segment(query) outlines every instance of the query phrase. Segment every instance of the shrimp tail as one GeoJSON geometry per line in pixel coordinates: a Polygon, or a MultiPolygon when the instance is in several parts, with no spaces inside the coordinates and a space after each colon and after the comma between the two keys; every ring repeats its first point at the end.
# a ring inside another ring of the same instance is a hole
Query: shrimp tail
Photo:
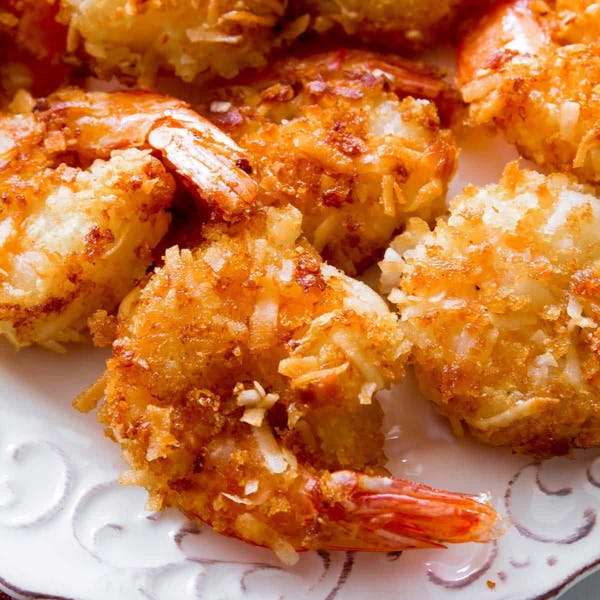
{"type": "Polygon", "coordinates": [[[323,521],[325,530],[320,532],[320,538],[328,540],[327,547],[332,550],[354,550],[383,552],[404,550],[410,548],[444,547],[445,543],[476,542],[487,542],[501,535],[499,524],[500,518],[484,496],[472,496],[439,490],[404,480],[382,476],[371,476],[347,470],[342,470],[322,476],[320,482],[323,521]]]}
{"type": "Polygon", "coordinates": [[[215,137],[215,128],[207,122],[198,120],[202,125],[206,125],[206,130],[202,131],[194,127],[186,127],[176,121],[159,125],[149,133],[148,142],[151,147],[161,152],[165,161],[171,166],[182,182],[210,208],[218,216],[227,220],[230,216],[237,217],[249,212],[253,209],[258,191],[258,184],[242,169],[247,163],[240,150],[226,135],[215,137]],[[223,145],[221,138],[225,138],[228,143],[223,145]]]}
{"type": "Polygon", "coordinates": [[[185,102],[158,94],[136,90],[109,92],[84,92],[76,88],[64,88],[46,99],[38,101],[35,111],[55,140],[64,140],[65,148],[89,159],[109,158],[113,150],[131,147],[156,151],[169,170],[187,186],[195,197],[220,219],[231,221],[239,219],[256,208],[259,186],[251,176],[251,166],[243,150],[217,127],[191,110],[185,102]]]}
{"type": "Polygon", "coordinates": [[[444,79],[444,71],[413,60],[404,59],[396,55],[384,55],[384,61],[377,53],[341,49],[339,52],[330,54],[330,69],[342,69],[359,71],[366,68],[368,73],[372,74],[377,73],[384,76],[391,90],[400,98],[411,96],[430,100],[436,105],[441,121],[444,126],[450,125],[457,115],[462,103],[460,95],[456,89],[444,79]]]}
{"type": "Polygon", "coordinates": [[[463,94],[463,99],[468,102],[472,101],[469,92],[465,93],[465,87],[474,80],[499,69],[502,65],[518,56],[535,56],[552,43],[549,29],[542,21],[540,15],[532,9],[530,0],[502,0],[496,2],[490,11],[483,15],[466,33],[460,41],[457,59],[457,78],[463,94]]]}

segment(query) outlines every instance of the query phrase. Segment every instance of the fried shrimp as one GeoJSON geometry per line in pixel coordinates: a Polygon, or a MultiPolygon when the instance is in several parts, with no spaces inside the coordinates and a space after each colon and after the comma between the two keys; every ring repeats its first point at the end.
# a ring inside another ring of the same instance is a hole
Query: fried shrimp
{"type": "MultiPolygon", "coordinates": [[[[324,263],[301,235],[301,216],[295,208],[265,208],[246,221],[229,226],[214,224],[204,226],[205,241],[194,250],[169,248],[164,265],[126,299],[119,310],[118,334],[103,382],[106,398],[98,413],[108,435],[120,444],[131,469],[121,481],[147,487],[152,509],[172,506],[225,534],[273,549],[284,562],[294,563],[297,551],[321,548],[383,551],[471,540],[482,541],[492,538],[497,514],[483,499],[440,491],[384,475],[380,407],[372,396],[400,374],[408,348],[383,300],[369,288],[324,263]]],[[[76,406],[89,404],[82,396],[76,406]]]]}
{"type": "Polygon", "coordinates": [[[412,220],[407,231],[396,239],[382,264],[384,286],[396,286],[388,297],[399,308],[402,329],[414,345],[413,359],[421,389],[459,430],[461,422],[477,438],[494,445],[510,445],[516,450],[543,456],[566,453],[573,447],[600,446],[600,202],[592,188],[561,174],[546,176],[528,170],[519,171],[517,163],[509,164],[500,183],[478,189],[471,186],[452,202],[448,222],[440,221],[432,233],[422,221],[412,220]]]}
{"type": "Polygon", "coordinates": [[[295,205],[303,214],[303,232],[326,260],[352,274],[373,263],[381,254],[395,232],[413,215],[430,221],[444,211],[447,185],[454,172],[457,150],[452,134],[440,124],[436,102],[446,119],[457,102],[455,92],[429,68],[393,57],[365,51],[334,51],[280,60],[259,76],[247,76],[226,87],[219,87],[209,92],[199,110],[236,140],[249,154],[251,168],[272,202],[295,205]]]}
{"type": "Polygon", "coordinates": [[[188,184],[198,198],[223,218],[232,218],[252,201],[256,186],[234,163],[244,155],[226,136],[179,101],[152,94],[130,93],[87,93],[70,88],[45,99],[30,102],[27,113],[0,115],[0,197],[2,201],[0,220],[0,332],[18,347],[35,343],[57,349],[57,343],[78,339],[88,318],[97,308],[112,310],[151,264],[150,250],[160,241],[171,219],[165,210],[169,205],[176,185],[169,171],[188,184]],[[152,156],[151,150],[161,154],[162,162],[152,156]]]}
{"type": "Polygon", "coordinates": [[[476,124],[495,124],[510,142],[515,143],[522,154],[542,167],[573,173],[587,182],[600,182],[600,96],[597,89],[600,79],[600,45],[597,41],[600,28],[600,11],[596,2],[589,0],[559,0],[549,3],[532,0],[512,0],[499,3],[473,27],[462,42],[459,54],[459,81],[465,101],[470,103],[470,118],[476,124]]]}
{"type": "Polygon", "coordinates": [[[363,0],[297,0],[292,2],[298,15],[306,12],[314,17],[312,27],[320,33],[329,33],[332,28],[339,28],[349,35],[357,36],[368,43],[385,46],[396,51],[400,49],[409,50],[419,50],[437,40],[453,21],[458,8],[468,3],[463,0],[443,0],[439,1],[415,0],[379,0],[367,2],[363,0]]]}
{"type": "Polygon", "coordinates": [[[232,78],[241,68],[262,66],[275,40],[274,29],[283,15],[287,4],[286,0],[204,0],[197,2],[190,0],[151,0],[147,2],[129,2],[125,0],[60,0],[61,10],[59,19],[69,27],[67,51],[72,54],[80,54],[84,62],[90,61],[95,72],[101,76],[120,75],[129,76],[139,83],[150,83],[159,70],[171,71],[188,82],[199,76],[218,75],[232,78]]]}

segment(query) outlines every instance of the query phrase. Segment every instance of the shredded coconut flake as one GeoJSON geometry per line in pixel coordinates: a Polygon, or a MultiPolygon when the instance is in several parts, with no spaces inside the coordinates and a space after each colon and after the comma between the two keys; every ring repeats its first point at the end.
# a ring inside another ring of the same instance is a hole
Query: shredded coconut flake
{"type": "Polygon", "coordinates": [[[269,471],[276,474],[282,473],[288,469],[288,463],[284,454],[278,444],[269,428],[264,426],[254,428],[253,433],[258,445],[259,449],[265,460],[266,465],[269,471]]]}

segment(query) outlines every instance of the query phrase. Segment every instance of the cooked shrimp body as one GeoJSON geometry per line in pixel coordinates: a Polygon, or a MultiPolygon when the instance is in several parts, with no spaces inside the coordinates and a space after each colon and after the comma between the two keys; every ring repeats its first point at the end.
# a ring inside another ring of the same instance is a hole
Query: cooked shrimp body
{"type": "Polygon", "coordinates": [[[547,176],[528,170],[520,171],[516,163],[511,163],[498,184],[481,188],[469,187],[451,203],[449,221],[440,221],[431,233],[425,223],[416,220],[395,240],[382,265],[385,288],[392,288],[389,298],[400,310],[402,331],[414,345],[413,358],[420,387],[443,414],[447,415],[459,431],[462,425],[482,441],[541,456],[566,453],[573,447],[600,446],[600,202],[593,188],[560,173],[547,176]]]}
{"type": "Polygon", "coordinates": [[[545,168],[573,173],[585,181],[600,182],[600,96],[597,91],[600,80],[600,45],[597,41],[600,28],[600,12],[596,3],[589,0],[566,0],[547,3],[534,0],[512,0],[498,3],[467,33],[459,51],[459,78],[464,100],[470,103],[470,119],[477,124],[493,124],[528,158],[545,168]]]}
{"type": "Polygon", "coordinates": [[[41,101],[21,100],[25,113],[0,116],[0,196],[3,202],[0,217],[0,331],[17,347],[35,343],[56,348],[58,343],[78,339],[90,315],[97,309],[112,310],[143,274],[152,260],[149,252],[161,240],[171,219],[167,212],[176,185],[169,170],[188,183],[200,200],[216,207],[218,214],[233,215],[245,191],[252,192],[254,185],[234,163],[240,152],[226,136],[177,101],[151,94],[121,93],[107,94],[65,90],[41,101]],[[163,162],[152,156],[153,150],[162,152],[163,162]]]}
{"type": "Polygon", "coordinates": [[[265,58],[275,41],[274,29],[283,15],[287,4],[286,0],[168,0],[155,0],[134,3],[123,0],[60,0],[61,12],[58,19],[69,26],[67,50],[72,54],[81,56],[84,62],[91,61],[93,69],[100,75],[109,76],[113,74],[129,76],[140,83],[151,83],[159,70],[171,71],[188,82],[199,76],[218,75],[229,77],[236,75],[241,68],[265,65],[265,58]]]}
{"type": "MultiPolygon", "coordinates": [[[[112,310],[144,273],[150,261],[150,250],[166,232],[170,218],[165,211],[173,195],[174,181],[161,164],[146,151],[131,149],[115,152],[106,160],[96,160],[84,169],[71,167],[65,164],[50,167],[45,159],[21,147],[21,160],[39,164],[40,170],[35,172],[30,165],[15,168],[15,162],[4,163],[0,177],[2,208],[0,219],[0,334],[5,336],[17,347],[38,344],[58,351],[61,342],[76,341],[85,329],[87,317],[100,308],[112,310]]],[[[26,136],[31,141],[40,131],[33,130],[26,136]]]]}
{"type": "Polygon", "coordinates": [[[458,8],[469,3],[462,0],[443,0],[439,1],[417,0],[378,0],[367,2],[363,0],[296,0],[293,4],[298,14],[307,13],[312,16],[312,28],[321,33],[330,33],[333,27],[341,28],[346,34],[358,37],[364,41],[395,50],[419,50],[439,39],[440,35],[446,31],[455,18],[458,8]]]}
{"type": "MultiPolygon", "coordinates": [[[[98,413],[108,435],[120,444],[131,469],[121,479],[126,483],[143,485],[149,490],[151,509],[173,506],[227,535],[272,548],[284,562],[294,562],[297,551],[317,548],[385,551],[471,540],[485,541],[493,535],[496,514],[485,499],[440,491],[385,476],[381,424],[382,412],[373,394],[398,377],[409,348],[383,300],[369,288],[325,264],[301,236],[301,216],[295,208],[264,208],[248,220],[233,225],[211,224],[204,227],[204,242],[194,250],[169,248],[163,266],[121,304],[113,353],[103,380],[105,399],[98,413]]],[[[85,394],[77,405],[89,404],[85,394]]]]}
{"type": "Polygon", "coordinates": [[[454,172],[457,150],[452,134],[441,125],[436,103],[444,118],[449,118],[457,102],[456,93],[428,67],[386,55],[357,50],[312,53],[300,58],[280,59],[258,76],[245,76],[224,87],[220,86],[208,91],[199,111],[233,137],[249,154],[250,166],[273,203],[284,204],[291,203],[303,212],[303,232],[326,260],[353,275],[379,258],[395,232],[404,225],[408,217],[416,215],[431,221],[444,211],[447,185],[454,172]]]}

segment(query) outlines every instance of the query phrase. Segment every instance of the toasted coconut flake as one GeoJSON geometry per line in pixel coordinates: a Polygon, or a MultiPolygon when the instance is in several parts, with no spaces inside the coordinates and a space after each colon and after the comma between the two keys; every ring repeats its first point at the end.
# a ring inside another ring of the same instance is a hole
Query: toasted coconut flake
{"type": "Polygon", "coordinates": [[[244,491],[245,495],[249,495],[254,493],[258,490],[259,486],[259,484],[258,480],[253,480],[251,481],[247,481],[245,485],[244,491]]]}
{"type": "Polygon", "coordinates": [[[244,411],[240,421],[246,422],[254,427],[262,427],[266,411],[264,408],[251,407],[247,407],[244,411]]]}
{"type": "Polygon", "coordinates": [[[236,401],[238,406],[268,409],[272,407],[279,398],[279,395],[274,393],[268,393],[258,381],[254,381],[253,384],[254,387],[250,389],[244,389],[243,384],[238,383],[234,388],[234,393],[237,393],[236,401]]]}
{"type": "Polygon", "coordinates": [[[152,461],[161,458],[165,458],[168,454],[170,448],[179,446],[178,440],[169,432],[172,408],[163,408],[152,405],[148,405],[145,412],[145,418],[149,425],[150,435],[146,455],[147,461],[152,461]]]}
{"type": "Polygon", "coordinates": [[[308,372],[315,371],[319,368],[319,362],[317,356],[308,356],[304,357],[290,357],[281,360],[278,367],[278,372],[282,375],[292,378],[292,379],[300,376],[308,372]]]}
{"type": "Polygon", "coordinates": [[[338,376],[342,374],[349,368],[349,362],[345,362],[339,366],[328,368],[324,368],[308,372],[302,375],[294,377],[291,381],[292,388],[297,389],[305,389],[313,384],[333,376],[338,376]]]}
{"type": "Polygon", "coordinates": [[[264,278],[263,286],[258,293],[254,312],[250,319],[250,344],[253,349],[258,350],[270,346],[272,343],[277,331],[279,304],[279,292],[277,287],[273,285],[272,279],[264,278]]]}
{"type": "Polygon", "coordinates": [[[568,325],[569,329],[576,327],[597,329],[598,325],[593,319],[584,317],[583,314],[583,306],[570,294],[567,306],[567,315],[571,318],[568,325]]]}
{"type": "Polygon", "coordinates": [[[124,486],[142,486],[147,484],[149,477],[147,472],[140,470],[128,470],[120,474],[119,479],[119,483],[124,486]]]}
{"type": "Polygon", "coordinates": [[[361,344],[354,334],[348,331],[342,330],[337,330],[332,335],[332,340],[344,353],[355,367],[364,375],[366,379],[373,383],[377,389],[381,389],[384,385],[384,381],[380,372],[372,361],[370,361],[361,348],[361,344]]]}
{"type": "Polygon", "coordinates": [[[394,216],[396,211],[395,204],[395,199],[394,180],[393,175],[387,174],[382,177],[382,201],[384,208],[384,214],[390,216],[394,216]]]}
{"type": "Polygon", "coordinates": [[[78,395],[73,402],[73,407],[81,412],[86,413],[94,409],[103,397],[107,379],[106,371],[98,380],[87,389],[78,395]]]}
{"type": "Polygon", "coordinates": [[[541,409],[547,405],[557,405],[560,400],[556,398],[540,397],[535,397],[516,404],[507,410],[501,413],[488,418],[480,418],[472,420],[474,425],[484,430],[508,426],[516,420],[535,415],[541,409]]]}
{"type": "Polygon", "coordinates": [[[258,391],[254,389],[250,389],[248,390],[244,390],[240,392],[237,397],[237,402],[238,406],[255,406],[260,402],[261,397],[258,391]]]}
{"type": "Polygon", "coordinates": [[[234,494],[227,493],[222,491],[221,495],[238,504],[251,505],[254,503],[250,500],[246,498],[241,498],[241,497],[234,494]]]}
{"type": "Polygon", "coordinates": [[[362,386],[359,394],[359,398],[360,404],[366,405],[371,404],[373,395],[377,390],[377,384],[370,382],[372,383],[366,383],[362,386]]]}
{"type": "Polygon", "coordinates": [[[446,221],[439,221],[433,232],[425,231],[415,246],[410,225],[386,256],[387,274],[396,273],[396,287],[389,296],[401,313],[400,327],[413,344],[413,362],[421,390],[436,404],[440,412],[484,441],[541,456],[567,453],[571,448],[598,446],[600,415],[597,404],[599,363],[597,359],[600,307],[598,300],[600,203],[595,189],[563,174],[544,175],[509,164],[500,183],[479,188],[471,186],[451,203],[451,214],[446,221]]]}
{"type": "Polygon", "coordinates": [[[265,460],[267,468],[273,473],[277,474],[286,471],[289,465],[283,452],[274,437],[270,429],[265,426],[254,428],[253,433],[258,445],[259,449],[265,460]]]}

